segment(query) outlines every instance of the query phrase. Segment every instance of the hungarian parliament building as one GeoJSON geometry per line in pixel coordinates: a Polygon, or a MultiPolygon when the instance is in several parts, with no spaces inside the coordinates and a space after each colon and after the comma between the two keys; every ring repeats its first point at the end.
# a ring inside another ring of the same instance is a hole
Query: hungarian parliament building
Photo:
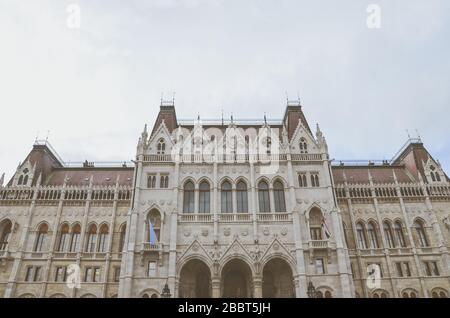
{"type": "Polygon", "coordinates": [[[110,163],[83,162],[69,163],[63,161],[47,141],[36,141],[11,178],[0,180],[0,297],[9,298],[158,298],[162,297],[195,298],[448,298],[450,291],[450,180],[437,160],[427,150],[419,138],[409,140],[390,161],[336,161],[331,159],[325,137],[318,125],[311,130],[299,101],[288,101],[282,120],[203,120],[199,117],[190,121],[177,120],[174,101],[162,101],[154,126],[143,128],[132,162],[110,163]]]}

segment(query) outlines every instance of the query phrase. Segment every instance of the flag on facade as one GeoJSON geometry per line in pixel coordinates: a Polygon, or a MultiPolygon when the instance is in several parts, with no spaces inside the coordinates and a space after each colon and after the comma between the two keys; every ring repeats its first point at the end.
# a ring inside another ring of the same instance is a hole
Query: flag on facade
{"type": "Polygon", "coordinates": [[[327,238],[328,240],[331,236],[331,232],[328,227],[326,221],[324,217],[322,219],[322,227],[327,238]]]}
{"type": "Polygon", "coordinates": [[[149,241],[150,245],[155,245],[156,243],[156,233],[154,231],[153,225],[151,221],[149,220],[148,219],[149,233],[149,241]]]}

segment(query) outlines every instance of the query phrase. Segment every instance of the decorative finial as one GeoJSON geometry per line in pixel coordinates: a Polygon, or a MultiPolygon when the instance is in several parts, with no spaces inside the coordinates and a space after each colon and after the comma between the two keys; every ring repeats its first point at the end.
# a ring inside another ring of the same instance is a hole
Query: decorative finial
{"type": "Polygon", "coordinates": [[[419,133],[418,129],[416,129],[417,136],[419,141],[421,142],[421,137],[419,133]]]}
{"type": "Polygon", "coordinates": [[[3,187],[4,181],[5,173],[2,173],[1,177],[0,178],[0,187],[3,187]]]}
{"type": "Polygon", "coordinates": [[[233,124],[233,113],[231,113],[231,124],[233,124]]]}
{"type": "Polygon", "coordinates": [[[221,110],[222,126],[224,125],[223,109],[223,107],[221,110]]]}
{"type": "Polygon", "coordinates": [[[407,134],[408,138],[408,140],[411,140],[411,137],[408,129],[406,129],[407,134]]]}
{"type": "Polygon", "coordinates": [[[267,121],[266,114],[264,111],[264,121],[265,125],[267,125],[267,121]]]}

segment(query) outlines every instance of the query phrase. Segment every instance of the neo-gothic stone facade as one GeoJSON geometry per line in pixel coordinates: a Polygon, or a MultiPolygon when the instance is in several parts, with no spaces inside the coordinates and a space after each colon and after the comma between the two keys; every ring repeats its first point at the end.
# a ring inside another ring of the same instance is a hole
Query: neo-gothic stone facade
{"type": "Polygon", "coordinates": [[[427,152],[420,140],[411,140],[391,162],[359,164],[331,163],[325,139],[319,128],[313,135],[299,104],[288,104],[282,123],[247,123],[230,121],[215,123],[196,122],[184,125],[176,119],[174,104],[162,104],[152,131],[148,134],[146,127],[139,140],[134,167],[127,165],[105,167],[86,162],[80,167],[65,165],[47,143],[37,142],[13,177],[5,186],[0,181],[0,295],[4,297],[160,297],[166,282],[174,297],[306,297],[309,281],[315,286],[318,297],[448,297],[450,290],[449,274],[450,222],[450,182],[438,162],[427,152]],[[157,240],[150,243],[149,222],[157,240]],[[73,277],[81,279],[79,285],[69,286],[73,277]],[[379,273],[380,279],[372,279],[379,273]]]}

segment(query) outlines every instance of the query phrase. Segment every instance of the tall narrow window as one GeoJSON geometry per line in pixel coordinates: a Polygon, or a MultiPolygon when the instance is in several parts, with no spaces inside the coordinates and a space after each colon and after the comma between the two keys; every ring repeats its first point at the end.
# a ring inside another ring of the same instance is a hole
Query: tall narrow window
{"type": "Polygon", "coordinates": [[[402,225],[399,220],[394,223],[394,229],[397,241],[401,248],[402,247],[406,247],[406,245],[404,237],[402,225]]]}
{"type": "Polygon", "coordinates": [[[283,184],[279,181],[276,181],[274,184],[274,194],[275,208],[275,212],[286,212],[286,206],[285,201],[284,188],[283,184]]]}
{"type": "Polygon", "coordinates": [[[105,224],[101,226],[99,235],[98,248],[98,252],[106,252],[107,248],[107,240],[109,232],[108,228],[109,227],[105,224]]]}
{"type": "Polygon", "coordinates": [[[155,209],[151,210],[148,216],[147,227],[147,235],[146,242],[150,242],[150,235],[149,222],[151,222],[155,236],[156,236],[156,243],[160,241],[161,223],[161,215],[159,211],[155,209]]]}
{"type": "Polygon", "coordinates": [[[367,243],[364,226],[360,223],[357,223],[356,225],[357,239],[358,243],[358,247],[361,249],[367,249],[367,243]]]}
{"type": "Polygon", "coordinates": [[[122,253],[125,242],[126,228],[126,224],[123,224],[120,229],[119,249],[119,253],[122,253]]]}
{"type": "Polygon", "coordinates": [[[147,188],[156,188],[156,176],[152,174],[153,175],[148,175],[147,184],[147,188]]]}
{"type": "Polygon", "coordinates": [[[222,183],[221,190],[221,213],[232,213],[233,211],[232,198],[232,189],[231,184],[227,181],[226,181],[222,183]]]}
{"type": "Polygon", "coordinates": [[[66,224],[64,223],[61,227],[60,232],[58,248],[58,252],[66,252],[68,248],[69,240],[70,239],[69,228],[68,224],[66,224]]]}
{"type": "Polygon", "coordinates": [[[89,227],[88,232],[88,238],[86,246],[86,251],[92,253],[96,251],[97,235],[97,228],[95,224],[93,224],[89,227]]]}
{"type": "Polygon", "coordinates": [[[298,177],[299,187],[306,187],[308,186],[307,181],[307,179],[306,174],[302,173],[303,174],[299,174],[298,177]]]}
{"type": "Polygon", "coordinates": [[[318,187],[320,186],[319,182],[319,178],[317,173],[312,173],[310,176],[311,182],[311,186],[314,187],[318,187]]]}
{"type": "Polygon", "coordinates": [[[5,220],[0,223],[0,251],[6,250],[11,234],[11,232],[12,224],[10,220],[5,220]]]}
{"type": "Polygon", "coordinates": [[[368,227],[368,231],[369,237],[371,244],[372,248],[378,249],[379,248],[379,244],[377,236],[376,226],[373,222],[369,222],[368,227]]]}
{"type": "Polygon", "coordinates": [[[270,212],[270,206],[269,189],[268,185],[265,181],[261,181],[258,185],[259,212],[270,212]]]}
{"type": "Polygon", "coordinates": [[[243,181],[239,181],[236,187],[237,193],[237,212],[240,213],[247,213],[248,211],[248,201],[247,184],[243,181]]]}
{"type": "Polygon", "coordinates": [[[386,220],[383,224],[384,231],[386,243],[387,243],[389,248],[394,248],[395,246],[392,233],[391,225],[386,220]]]}
{"type": "Polygon", "coordinates": [[[311,240],[321,240],[323,239],[322,230],[322,220],[323,216],[321,211],[317,208],[314,208],[310,211],[309,216],[309,220],[310,234],[311,240]]]}
{"type": "Polygon", "coordinates": [[[188,181],[184,186],[183,205],[183,212],[188,213],[194,213],[194,184],[190,181],[188,181]]]}
{"type": "Polygon", "coordinates": [[[165,154],[165,150],[166,146],[164,140],[165,139],[161,139],[158,141],[157,150],[157,154],[165,154]]]}
{"type": "Polygon", "coordinates": [[[39,252],[42,251],[43,248],[45,243],[48,231],[48,225],[44,223],[40,225],[38,230],[35,244],[34,249],[35,252],[39,252]]]}
{"type": "Polygon", "coordinates": [[[71,239],[70,248],[70,252],[79,252],[80,248],[79,249],[81,233],[81,228],[79,224],[75,224],[72,228],[71,239]]]}
{"type": "Polygon", "coordinates": [[[202,181],[199,186],[199,213],[210,213],[210,186],[208,182],[206,181],[202,181]]]}
{"type": "Polygon", "coordinates": [[[160,180],[160,188],[168,188],[169,177],[166,175],[161,175],[160,180]]]}
{"type": "Polygon", "coordinates": [[[421,247],[425,247],[429,246],[428,238],[427,237],[423,223],[420,221],[418,220],[414,222],[414,227],[416,231],[418,242],[420,246],[421,247]]]}

